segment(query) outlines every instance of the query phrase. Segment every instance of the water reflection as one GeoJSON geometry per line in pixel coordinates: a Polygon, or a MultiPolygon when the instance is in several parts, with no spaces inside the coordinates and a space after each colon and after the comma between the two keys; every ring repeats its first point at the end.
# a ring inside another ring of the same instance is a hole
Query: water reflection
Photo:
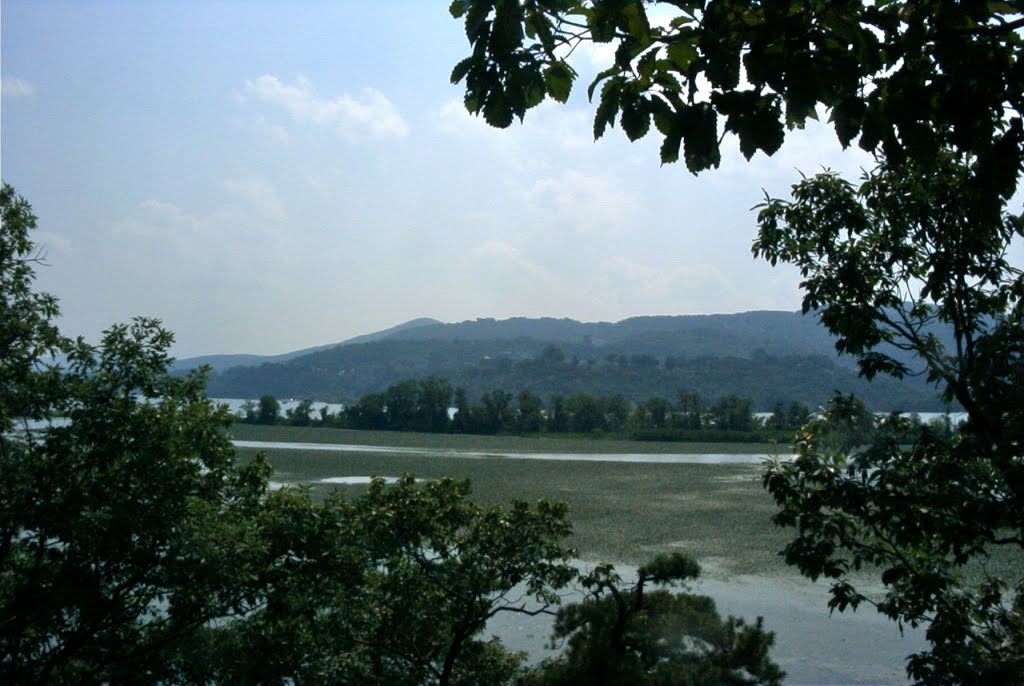
{"type": "MultiPolygon", "coordinates": [[[[702,576],[688,585],[690,592],[713,597],[721,615],[734,615],[751,621],[758,616],[765,617],[765,628],[775,633],[776,642],[770,656],[787,672],[786,686],[843,686],[894,685],[907,683],[904,667],[906,656],[925,647],[924,629],[900,628],[883,616],[867,608],[852,612],[830,614],[827,608],[828,584],[795,577],[724,574],[713,559],[701,560],[702,576]]],[[[530,617],[519,614],[498,614],[488,625],[485,634],[497,634],[509,649],[526,651],[532,664],[556,654],[547,644],[552,628],[552,617],[543,615],[530,617]]],[[[636,568],[616,563],[616,570],[628,584],[636,580],[636,568]]],[[[579,602],[584,594],[578,589],[564,593],[563,603],[579,602]]],[[[586,572],[594,566],[590,562],[577,561],[577,566],[586,572]]],[[[878,591],[870,583],[861,590],[878,591]]]]}

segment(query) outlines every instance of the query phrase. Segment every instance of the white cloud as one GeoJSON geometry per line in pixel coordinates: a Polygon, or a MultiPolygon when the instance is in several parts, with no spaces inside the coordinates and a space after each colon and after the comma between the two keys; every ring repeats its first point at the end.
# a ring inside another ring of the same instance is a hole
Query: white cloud
{"type": "Polygon", "coordinates": [[[172,202],[152,199],[140,203],[135,211],[116,222],[110,228],[119,249],[112,255],[106,278],[115,290],[144,294],[146,299],[157,305],[155,311],[189,326],[210,325],[236,305],[240,293],[283,293],[302,275],[304,252],[294,231],[287,230],[286,214],[276,193],[265,180],[253,174],[244,172],[222,183],[229,193],[220,204],[204,210],[184,208],[172,202]],[[197,303],[204,303],[211,314],[197,313],[197,303]]]}
{"type": "Polygon", "coordinates": [[[110,230],[126,239],[161,247],[167,253],[153,256],[168,259],[187,254],[193,259],[205,261],[208,257],[219,263],[229,257],[233,263],[240,254],[258,255],[270,261],[283,259],[282,248],[293,244],[290,233],[281,229],[286,225],[288,215],[278,193],[265,178],[243,169],[234,176],[223,180],[223,186],[229,193],[220,204],[204,212],[188,211],[171,202],[151,198],[138,204],[138,211],[114,223],[110,230]]]}
{"type": "Polygon", "coordinates": [[[54,252],[66,256],[71,255],[72,251],[71,241],[65,236],[51,232],[42,230],[35,230],[33,233],[33,241],[47,254],[54,252]]]}
{"type": "Polygon", "coordinates": [[[493,259],[500,260],[513,265],[523,272],[533,275],[545,275],[545,270],[539,265],[525,257],[520,250],[503,241],[493,240],[479,245],[470,251],[470,257],[477,260],[486,259],[493,259]]]}
{"type": "Polygon", "coordinates": [[[556,269],[549,268],[533,260],[520,249],[501,240],[491,240],[483,243],[470,250],[461,270],[462,279],[473,283],[472,293],[460,293],[460,303],[476,308],[485,316],[500,317],[523,316],[570,316],[588,318],[598,316],[602,311],[600,300],[591,290],[588,283],[570,278],[556,269]]]}
{"type": "Polygon", "coordinates": [[[635,262],[622,257],[614,257],[603,265],[605,271],[613,280],[630,282],[630,290],[639,301],[659,302],[670,301],[681,297],[688,300],[691,294],[706,294],[728,288],[729,282],[717,267],[706,263],[686,264],[668,268],[659,268],[635,262]]]}
{"type": "Polygon", "coordinates": [[[594,290],[606,296],[608,311],[615,317],[631,316],[641,312],[701,314],[744,311],[755,309],[797,309],[799,273],[787,266],[773,268],[762,262],[748,262],[745,266],[739,263],[730,266],[704,261],[685,262],[681,264],[653,264],[648,256],[637,259],[613,257],[596,264],[594,271],[594,290]],[[733,271],[741,266],[745,276],[737,276],[733,271]]]}
{"type": "Polygon", "coordinates": [[[7,75],[0,78],[0,91],[3,97],[9,97],[13,98],[22,97],[28,97],[33,95],[35,91],[33,84],[23,79],[13,76],[7,75]]]}
{"type": "Polygon", "coordinates": [[[437,128],[444,133],[455,135],[465,135],[469,132],[473,135],[495,132],[494,128],[487,124],[483,117],[471,114],[460,99],[452,98],[442,104],[437,113],[436,118],[437,128]]]}
{"type": "Polygon", "coordinates": [[[549,144],[553,144],[568,151],[576,151],[593,148],[595,142],[593,136],[593,112],[588,109],[578,109],[549,100],[546,100],[529,113],[525,128],[549,144]]]}
{"type": "Polygon", "coordinates": [[[290,139],[290,135],[286,127],[270,122],[265,116],[259,115],[252,120],[250,127],[257,135],[272,142],[283,144],[289,143],[290,139]]]}
{"type": "Polygon", "coordinates": [[[614,64],[616,51],[619,45],[618,41],[614,41],[605,43],[599,43],[587,41],[579,45],[574,54],[574,57],[582,58],[586,60],[590,68],[596,71],[603,70],[614,64]]]}
{"type": "Polygon", "coordinates": [[[567,230],[577,234],[617,233],[631,226],[637,209],[637,201],[633,195],[622,191],[611,177],[600,175],[589,175],[576,170],[565,170],[558,176],[539,179],[524,191],[527,204],[538,216],[538,221],[553,230],[563,232],[567,230]]]}
{"type": "Polygon", "coordinates": [[[284,204],[276,191],[269,182],[263,177],[248,171],[242,171],[237,176],[225,179],[224,186],[228,191],[233,193],[243,200],[247,207],[258,212],[261,217],[273,222],[285,222],[287,215],[284,204]]]}
{"type": "Polygon", "coordinates": [[[285,83],[273,75],[266,74],[252,81],[246,81],[245,90],[263,102],[282,108],[298,123],[307,123],[332,129],[341,138],[352,141],[368,136],[372,138],[403,137],[408,136],[408,126],[393,103],[380,92],[372,88],[366,88],[360,97],[354,97],[346,93],[332,98],[326,98],[319,95],[311,83],[301,75],[294,84],[285,83]]]}
{"type": "Polygon", "coordinates": [[[143,239],[182,233],[191,236],[202,232],[202,221],[182,210],[172,203],[151,199],[139,203],[140,216],[133,215],[122,218],[112,225],[111,230],[116,236],[127,238],[139,238],[143,239]]]}

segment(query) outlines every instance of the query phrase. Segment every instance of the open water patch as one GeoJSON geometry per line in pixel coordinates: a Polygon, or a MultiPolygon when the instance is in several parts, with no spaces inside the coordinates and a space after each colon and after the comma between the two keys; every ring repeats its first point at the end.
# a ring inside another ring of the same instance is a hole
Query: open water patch
{"type": "Polygon", "coordinates": [[[399,482],[399,477],[383,476],[378,477],[364,476],[338,476],[319,479],[312,483],[329,484],[354,485],[368,485],[376,478],[382,479],[386,483],[391,484],[399,482]]]}
{"type": "MultiPolygon", "coordinates": [[[[382,479],[387,484],[393,484],[398,482],[401,478],[393,476],[372,476],[357,475],[353,476],[337,476],[311,480],[280,481],[274,480],[268,481],[268,490],[277,490],[292,486],[300,486],[306,484],[353,485],[368,485],[376,478],[382,479]]],[[[418,483],[425,481],[424,479],[414,479],[418,483]]]]}
{"type": "MultiPolygon", "coordinates": [[[[924,629],[900,628],[881,614],[863,606],[859,612],[830,613],[827,606],[829,584],[791,576],[725,575],[718,559],[699,559],[703,571],[698,579],[672,589],[712,597],[723,618],[729,615],[740,617],[752,623],[757,616],[764,617],[765,629],[775,634],[775,645],[769,654],[787,673],[786,686],[896,686],[908,683],[905,671],[905,656],[925,648],[924,629]]],[[[513,613],[500,613],[491,620],[485,633],[498,635],[509,649],[526,651],[532,664],[557,654],[548,644],[554,620],[550,615],[525,616],[513,613]]],[[[561,593],[563,604],[578,602],[587,594],[583,589],[570,586],[561,593]]],[[[625,584],[635,583],[638,574],[634,566],[615,564],[625,584]]],[[[583,573],[593,570],[593,563],[576,560],[576,565],[583,573]]]]}
{"type": "Polygon", "coordinates": [[[484,451],[421,447],[377,446],[357,444],[335,444],[265,441],[233,440],[235,447],[268,450],[297,450],[375,454],[397,454],[470,459],[515,459],[561,461],[579,461],[672,464],[759,464],[767,460],[779,459],[786,460],[792,459],[792,455],[712,453],[571,453],[484,451]]]}

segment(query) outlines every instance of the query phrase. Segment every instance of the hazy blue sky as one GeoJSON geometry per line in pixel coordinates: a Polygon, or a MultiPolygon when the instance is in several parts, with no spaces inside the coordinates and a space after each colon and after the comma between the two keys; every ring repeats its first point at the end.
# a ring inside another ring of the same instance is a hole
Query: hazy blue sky
{"type": "Polygon", "coordinates": [[[461,25],[448,16],[446,1],[310,2],[4,0],[2,7],[2,176],[34,205],[51,266],[41,271],[39,285],[62,299],[64,332],[94,338],[108,324],[138,315],[159,316],[176,333],[178,357],[220,352],[276,353],[344,339],[425,315],[450,322],[479,317],[548,316],[611,321],[639,314],[680,314],[799,308],[796,272],[757,262],[750,256],[755,206],[764,190],[782,196],[799,175],[828,166],[854,174],[870,160],[857,152],[842,152],[824,126],[795,133],[778,155],[745,163],[732,142],[721,168],[694,178],[681,165],[659,166],[656,139],[630,144],[618,128],[595,144],[585,86],[607,51],[578,51],[573,59],[582,76],[568,108],[545,102],[520,126],[498,131],[464,113],[460,87],[448,84],[451,67],[469,51],[461,25]]]}

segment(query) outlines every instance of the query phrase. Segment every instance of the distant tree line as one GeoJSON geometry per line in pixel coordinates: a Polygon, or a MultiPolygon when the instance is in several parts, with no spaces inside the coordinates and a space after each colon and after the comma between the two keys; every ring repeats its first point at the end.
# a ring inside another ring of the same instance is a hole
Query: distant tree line
{"type": "Polygon", "coordinates": [[[567,395],[555,394],[546,399],[527,389],[514,394],[498,389],[483,393],[477,403],[471,402],[466,391],[439,377],[408,379],[392,385],[382,392],[367,394],[334,414],[322,406],[317,416],[309,399],[281,414],[280,403],[270,394],[243,406],[242,422],[262,424],[315,425],[350,429],[479,434],[609,434],[649,440],[789,440],[793,431],[805,423],[812,414],[807,406],[799,402],[777,403],[770,418],[763,421],[754,415],[752,400],[736,395],[725,395],[708,404],[697,392],[679,391],[673,400],[657,396],[633,404],[622,394],[599,396],[584,392],[567,395]]]}

